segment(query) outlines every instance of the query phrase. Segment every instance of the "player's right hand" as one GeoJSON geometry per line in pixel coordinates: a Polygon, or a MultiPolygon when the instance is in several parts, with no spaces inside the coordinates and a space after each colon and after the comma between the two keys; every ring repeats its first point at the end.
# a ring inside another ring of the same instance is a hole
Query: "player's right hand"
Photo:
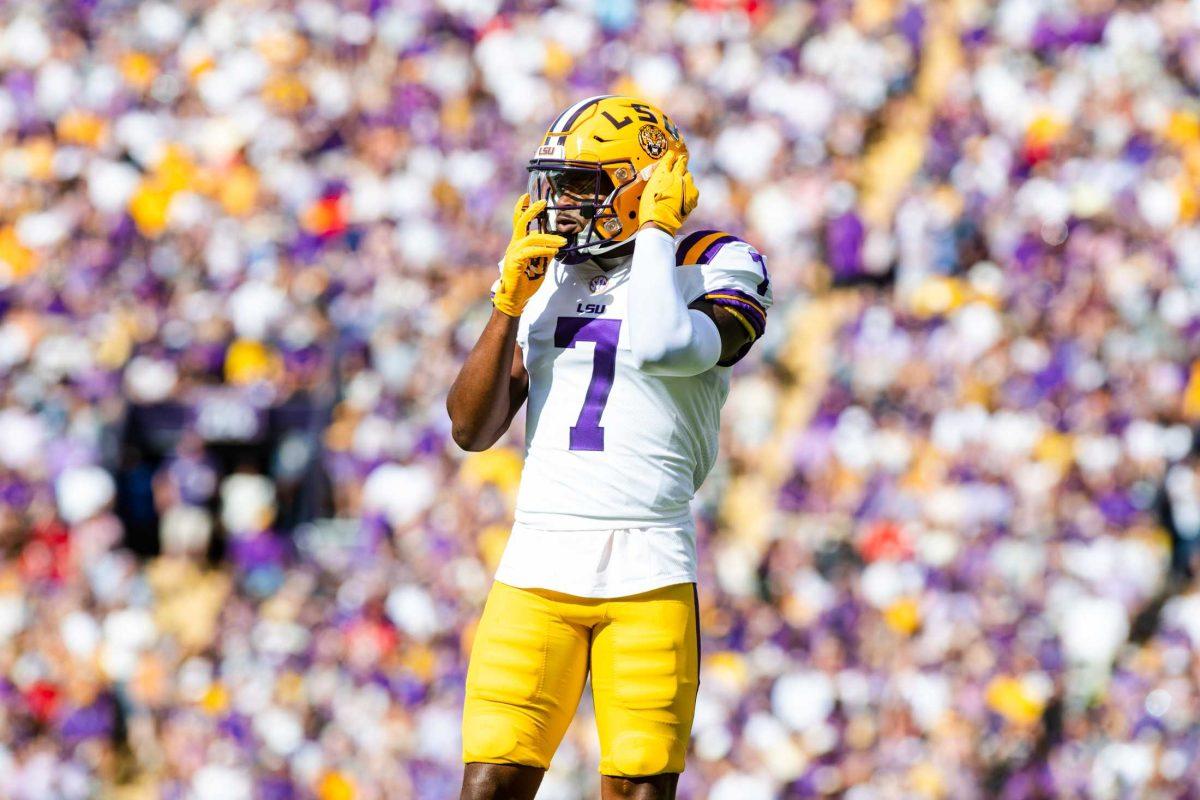
{"type": "Polygon", "coordinates": [[[529,224],[547,207],[545,200],[530,204],[530,196],[526,193],[519,198],[514,208],[512,237],[503,258],[501,275],[493,296],[493,304],[501,312],[512,317],[519,317],[528,301],[536,291],[545,273],[548,263],[566,243],[566,238],[554,234],[528,233],[529,224]]]}

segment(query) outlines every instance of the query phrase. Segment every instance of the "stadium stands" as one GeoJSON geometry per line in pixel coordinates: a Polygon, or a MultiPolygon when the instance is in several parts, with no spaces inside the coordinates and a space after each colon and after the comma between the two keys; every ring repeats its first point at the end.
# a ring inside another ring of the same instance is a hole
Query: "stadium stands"
{"type": "MultiPolygon", "coordinates": [[[[679,795],[724,800],[827,796],[874,798],[1195,797],[1200,780],[1200,602],[1190,572],[1200,526],[1200,466],[1192,442],[1200,407],[1200,102],[1200,5],[1184,0],[874,0],[635,2],[455,0],[79,0],[51,3],[17,0],[0,5],[0,793],[15,799],[353,800],[454,797],[460,775],[458,731],[466,647],[504,539],[520,465],[520,424],[495,451],[464,455],[450,443],[444,393],[483,319],[509,212],[537,137],[556,110],[597,91],[641,93],[664,105],[687,135],[702,202],[689,225],[735,231],[768,254],[776,302],[765,340],[742,365],[726,410],[721,463],[700,494],[704,662],[691,759],[679,795]]],[[[540,797],[594,797],[595,735],[585,714],[561,748],[540,797]]]]}

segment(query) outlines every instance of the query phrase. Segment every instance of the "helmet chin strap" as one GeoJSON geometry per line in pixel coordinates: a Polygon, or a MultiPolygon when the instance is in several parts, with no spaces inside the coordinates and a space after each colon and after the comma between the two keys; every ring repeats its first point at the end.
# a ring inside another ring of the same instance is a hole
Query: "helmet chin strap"
{"type": "Polygon", "coordinates": [[[601,242],[592,243],[576,254],[581,261],[591,259],[600,264],[604,270],[616,265],[611,263],[624,258],[632,253],[636,237],[636,233],[628,239],[619,241],[605,240],[601,242]],[[606,264],[602,262],[610,262],[606,264]]]}
{"type": "Polygon", "coordinates": [[[629,239],[621,242],[611,250],[603,254],[592,257],[603,270],[607,271],[614,268],[622,261],[632,254],[634,242],[634,236],[629,239]]]}

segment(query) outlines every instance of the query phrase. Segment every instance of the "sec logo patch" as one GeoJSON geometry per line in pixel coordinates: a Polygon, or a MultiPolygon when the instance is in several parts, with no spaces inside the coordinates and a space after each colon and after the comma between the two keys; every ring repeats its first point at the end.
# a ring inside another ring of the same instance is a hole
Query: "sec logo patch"
{"type": "Polygon", "coordinates": [[[642,126],[639,132],[639,142],[644,151],[653,158],[658,159],[665,153],[668,144],[666,136],[659,128],[653,125],[647,124],[642,126]]]}

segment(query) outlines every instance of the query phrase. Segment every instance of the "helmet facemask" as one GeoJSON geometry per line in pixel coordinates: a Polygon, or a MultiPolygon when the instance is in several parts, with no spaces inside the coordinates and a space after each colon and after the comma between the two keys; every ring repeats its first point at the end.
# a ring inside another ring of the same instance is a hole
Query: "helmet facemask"
{"type": "Polygon", "coordinates": [[[564,236],[569,241],[558,253],[558,258],[565,263],[578,263],[613,250],[622,245],[627,237],[620,238],[623,228],[615,206],[616,198],[638,177],[629,162],[575,162],[555,160],[535,160],[529,164],[529,194],[532,201],[546,200],[546,212],[537,219],[540,231],[564,236]],[[578,217],[582,228],[577,232],[569,234],[558,231],[558,215],[565,212],[578,217]]]}

